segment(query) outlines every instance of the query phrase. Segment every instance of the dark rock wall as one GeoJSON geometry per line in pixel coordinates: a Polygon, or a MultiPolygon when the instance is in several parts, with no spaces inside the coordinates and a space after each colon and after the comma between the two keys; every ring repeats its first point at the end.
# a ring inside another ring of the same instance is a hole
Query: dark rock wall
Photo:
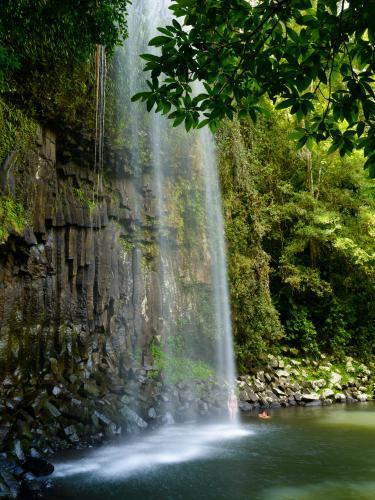
{"type": "Polygon", "coordinates": [[[19,460],[37,451],[47,454],[59,449],[115,437],[124,432],[133,432],[174,419],[182,420],[193,415],[221,412],[226,400],[221,388],[212,380],[194,380],[172,386],[166,382],[152,355],[152,345],[161,341],[166,306],[175,312],[175,330],[209,355],[211,343],[205,345],[204,338],[210,339],[209,258],[204,246],[185,245],[172,224],[170,231],[174,252],[161,259],[156,235],[158,223],[149,167],[145,165],[135,174],[126,148],[106,147],[105,169],[100,172],[94,171],[92,157],[93,145],[84,137],[73,137],[72,132],[56,135],[50,130],[39,129],[33,142],[23,155],[17,151],[10,157],[5,170],[0,168],[0,196],[20,201],[27,210],[28,224],[24,232],[9,228],[10,235],[0,248],[0,448],[19,460]],[[163,301],[160,265],[167,265],[177,279],[162,286],[173,289],[173,303],[163,301]]]}
{"type": "Polygon", "coordinates": [[[158,316],[158,274],[142,265],[142,257],[134,244],[129,243],[136,228],[148,220],[152,240],[152,196],[146,182],[140,190],[135,188],[130,174],[126,172],[126,157],[112,152],[106,170],[112,174],[100,173],[102,188],[98,191],[98,178],[87,159],[84,146],[67,137],[56,137],[52,131],[39,129],[35,142],[23,158],[16,158],[5,179],[5,191],[17,192],[30,213],[30,227],[21,235],[11,235],[6,244],[0,247],[0,359],[2,376],[15,377],[15,381],[32,376],[40,377],[51,372],[51,358],[55,370],[75,370],[80,366],[88,375],[103,363],[118,373],[120,369],[119,359],[124,359],[136,348],[147,351],[147,347],[156,328],[155,320],[158,316]],[[142,208],[139,217],[135,218],[135,206],[142,208]]]}

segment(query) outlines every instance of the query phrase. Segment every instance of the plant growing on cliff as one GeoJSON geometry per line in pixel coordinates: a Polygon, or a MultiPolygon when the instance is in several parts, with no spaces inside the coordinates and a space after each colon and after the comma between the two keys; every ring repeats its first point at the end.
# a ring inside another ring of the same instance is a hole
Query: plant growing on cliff
{"type": "Polygon", "coordinates": [[[104,46],[108,55],[112,54],[116,46],[127,36],[126,15],[128,0],[84,0],[77,2],[69,2],[57,0],[2,0],[0,12],[0,91],[6,99],[25,109],[40,122],[46,121],[50,124],[92,131],[94,126],[94,83],[95,79],[94,56],[98,43],[104,46]]]}
{"type": "Polygon", "coordinates": [[[172,340],[174,339],[169,339],[168,347],[164,347],[154,344],[152,346],[151,351],[154,361],[155,366],[159,369],[167,382],[174,384],[191,380],[207,380],[215,376],[212,368],[201,360],[196,360],[186,357],[179,346],[180,345],[172,340]]]}
{"type": "Polygon", "coordinates": [[[5,243],[12,232],[16,234],[22,234],[28,222],[28,217],[24,206],[20,203],[11,198],[7,197],[0,197],[0,245],[5,243]]]}
{"type": "Polygon", "coordinates": [[[15,150],[21,155],[29,145],[35,134],[36,130],[36,123],[14,106],[7,104],[4,100],[0,98],[0,165],[2,165],[9,153],[15,150]]]}

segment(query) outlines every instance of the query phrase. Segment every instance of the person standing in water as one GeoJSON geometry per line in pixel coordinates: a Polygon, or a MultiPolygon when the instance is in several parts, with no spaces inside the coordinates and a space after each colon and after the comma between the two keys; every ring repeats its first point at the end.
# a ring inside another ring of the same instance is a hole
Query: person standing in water
{"type": "Polygon", "coordinates": [[[229,413],[229,417],[231,421],[234,421],[238,410],[238,403],[237,398],[235,394],[234,389],[231,389],[230,393],[229,393],[227,405],[229,413]]]}

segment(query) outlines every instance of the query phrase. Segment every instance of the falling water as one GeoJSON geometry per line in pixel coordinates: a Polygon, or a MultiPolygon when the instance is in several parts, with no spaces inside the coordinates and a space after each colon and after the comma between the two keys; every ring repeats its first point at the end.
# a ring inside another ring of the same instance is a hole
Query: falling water
{"type": "MultiPolygon", "coordinates": [[[[145,78],[142,59],[138,55],[150,51],[148,41],[157,34],[157,27],[166,26],[171,20],[168,0],[139,0],[130,7],[128,23],[130,36],[119,58],[122,75],[118,74],[118,80],[122,80],[125,116],[128,122],[125,133],[131,149],[130,159],[137,189],[142,189],[142,171],[148,167],[152,174],[152,189],[155,199],[155,231],[159,249],[158,268],[161,284],[159,342],[166,368],[164,380],[171,385],[176,381],[176,372],[187,370],[209,373],[228,387],[233,387],[235,376],[227,279],[223,221],[214,140],[208,129],[186,133],[183,127],[173,128],[170,122],[163,116],[154,112],[148,113],[141,103],[130,103],[130,96],[143,90],[145,78]]],[[[140,217],[140,207],[135,206],[136,218],[140,217]]]]}
{"type": "MultiPolygon", "coordinates": [[[[150,351],[155,359],[162,351],[164,388],[170,387],[181,396],[175,388],[194,386],[202,388],[202,380],[208,381],[208,385],[203,384],[204,390],[216,392],[221,408],[226,407],[226,396],[222,389],[234,387],[235,376],[222,212],[214,140],[209,131],[204,129],[187,134],[183,127],[173,128],[168,120],[159,114],[149,113],[141,103],[131,103],[131,96],[140,91],[145,80],[142,61],[138,55],[149,51],[148,42],[157,32],[157,28],[170,22],[169,0],[136,0],[130,9],[128,21],[129,37],[124,47],[116,56],[116,80],[118,108],[117,126],[122,131],[118,140],[129,151],[129,160],[125,167],[125,177],[130,175],[133,188],[131,241],[134,282],[142,273],[141,261],[144,257],[144,243],[151,219],[153,236],[158,250],[155,269],[143,275],[141,281],[151,274],[158,276],[160,302],[154,310],[160,311],[154,334],[156,351],[150,351]],[[145,214],[144,195],[146,191],[153,192],[153,209],[145,214]]],[[[102,448],[78,461],[68,461],[56,465],[56,476],[62,478],[77,474],[85,474],[93,481],[110,481],[117,478],[126,479],[162,466],[211,457],[224,442],[242,437],[249,432],[237,426],[220,422],[195,424],[189,423],[185,424],[165,427],[132,441],[102,448]]],[[[135,309],[130,348],[134,359],[138,351],[148,349],[142,333],[136,305],[141,292],[134,283],[132,300],[135,309]]],[[[198,405],[189,416],[195,420],[198,405]]]]}
{"type": "Polygon", "coordinates": [[[96,68],[96,78],[95,89],[96,93],[95,124],[95,131],[94,168],[97,175],[97,196],[101,190],[102,175],[103,171],[104,147],[104,135],[105,113],[105,101],[106,73],[106,60],[105,47],[102,45],[97,45],[96,54],[96,60],[95,64],[96,68]]]}

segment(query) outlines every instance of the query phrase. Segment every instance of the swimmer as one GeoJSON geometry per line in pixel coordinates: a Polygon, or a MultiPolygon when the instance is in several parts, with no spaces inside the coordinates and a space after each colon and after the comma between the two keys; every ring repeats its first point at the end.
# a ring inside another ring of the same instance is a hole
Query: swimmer
{"type": "Polygon", "coordinates": [[[264,411],[258,414],[258,416],[259,418],[264,419],[269,419],[272,417],[265,411],[264,411]]]}

